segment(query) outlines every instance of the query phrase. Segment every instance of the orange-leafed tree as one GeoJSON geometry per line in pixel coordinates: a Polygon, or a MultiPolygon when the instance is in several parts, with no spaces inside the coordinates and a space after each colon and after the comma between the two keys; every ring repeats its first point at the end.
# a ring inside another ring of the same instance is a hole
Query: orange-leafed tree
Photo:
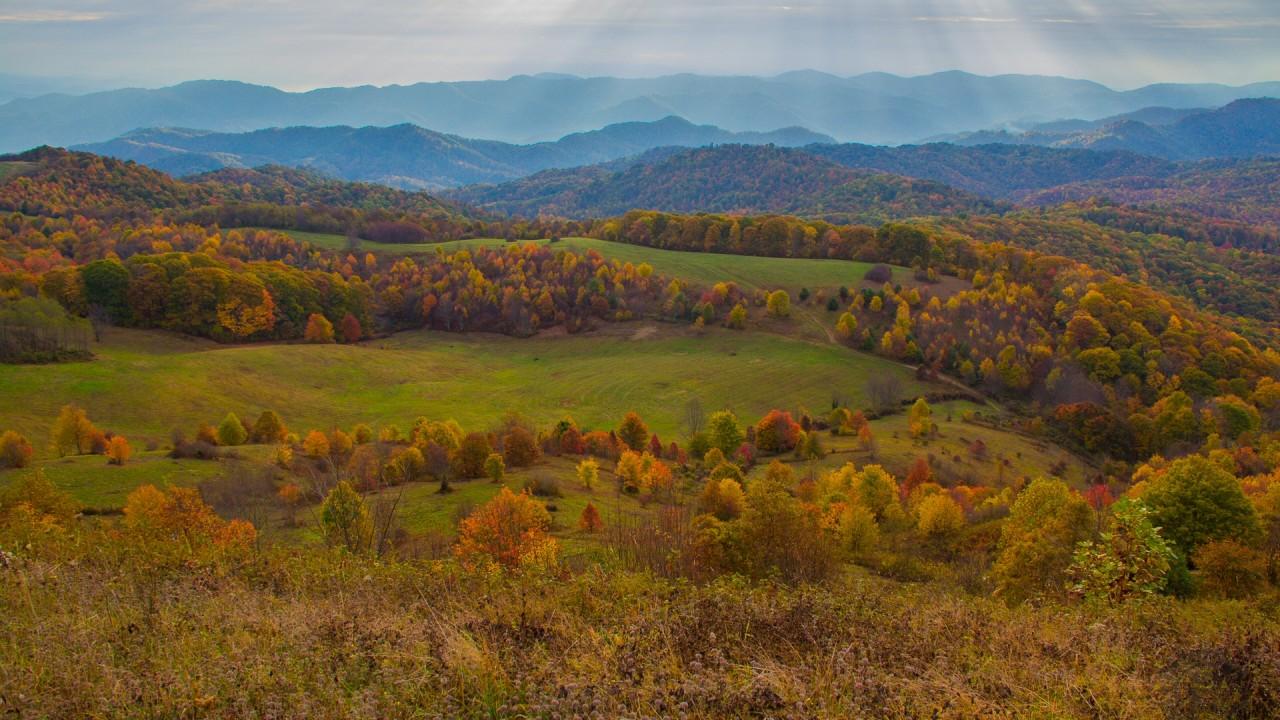
{"type": "Polygon", "coordinates": [[[777,410],[772,410],[759,421],[756,427],[756,445],[762,452],[775,453],[787,452],[795,448],[801,428],[794,420],[789,412],[777,410]]]}
{"type": "Polygon", "coordinates": [[[127,497],[124,509],[125,525],[131,530],[144,536],[162,539],[183,539],[191,547],[211,539],[225,524],[203,500],[196,489],[184,487],[169,487],[163,490],[149,484],[138,487],[127,497]]]}
{"type": "Polygon", "coordinates": [[[488,560],[510,569],[555,552],[555,540],[547,534],[550,517],[545,507],[526,492],[515,494],[504,486],[495,497],[461,522],[456,554],[466,562],[471,563],[488,560]]]}
{"type": "Polygon", "coordinates": [[[109,443],[107,451],[108,460],[109,464],[122,466],[130,459],[132,452],[131,447],[124,436],[118,435],[112,437],[109,443]]]}
{"type": "Polygon", "coordinates": [[[330,452],[330,446],[329,439],[324,433],[317,430],[313,430],[308,433],[303,442],[303,449],[306,454],[312,457],[318,458],[328,456],[330,452]]]}
{"type": "Polygon", "coordinates": [[[593,503],[589,502],[582,512],[579,519],[578,525],[579,529],[589,533],[596,533],[602,531],[604,526],[599,512],[593,503]]]}
{"type": "Polygon", "coordinates": [[[649,436],[649,430],[638,414],[634,412],[628,412],[625,417],[617,433],[619,439],[634,451],[641,451],[645,449],[649,436]]]}
{"type": "Polygon", "coordinates": [[[505,463],[512,467],[527,467],[537,461],[540,451],[536,440],[528,430],[520,426],[515,426],[503,437],[503,455],[505,463]]]}
{"type": "Polygon", "coordinates": [[[25,437],[14,431],[10,430],[0,435],[0,467],[17,468],[25,467],[29,464],[33,451],[31,444],[25,437]]]}
{"type": "Polygon", "coordinates": [[[330,343],[334,342],[334,329],[332,323],[322,315],[318,313],[313,313],[309,316],[304,333],[304,339],[310,343],[330,343]]]}
{"type": "Polygon", "coordinates": [[[901,497],[905,500],[914,489],[928,483],[934,482],[934,474],[926,458],[918,456],[913,462],[900,488],[901,497]]]}

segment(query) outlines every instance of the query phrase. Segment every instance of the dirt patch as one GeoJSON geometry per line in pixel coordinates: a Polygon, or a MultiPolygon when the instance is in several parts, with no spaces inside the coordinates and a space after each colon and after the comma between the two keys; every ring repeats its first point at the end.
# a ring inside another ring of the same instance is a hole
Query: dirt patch
{"type": "Polygon", "coordinates": [[[656,335],[658,331],[658,327],[651,325],[645,325],[635,330],[631,337],[632,341],[641,341],[652,337],[656,335]]]}

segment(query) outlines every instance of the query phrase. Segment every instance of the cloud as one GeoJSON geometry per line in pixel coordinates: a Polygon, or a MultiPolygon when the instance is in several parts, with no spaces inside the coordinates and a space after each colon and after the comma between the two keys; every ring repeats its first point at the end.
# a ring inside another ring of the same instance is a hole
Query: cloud
{"type": "Polygon", "coordinates": [[[108,13],[96,12],[84,12],[60,10],[36,11],[0,13],[0,23],[57,23],[94,22],[102,20],[108,17],[108,13]]]}
{"type": "Polygon", "coordinates": [[[1006,17],[972,16],[917,16],[912,19],[917,22],[942,23],[949,23],[956,24],[969,23],[982,24],[987,23],[998,24],[1013,23],[1018,22],[1018,18],[1006,17]]]}

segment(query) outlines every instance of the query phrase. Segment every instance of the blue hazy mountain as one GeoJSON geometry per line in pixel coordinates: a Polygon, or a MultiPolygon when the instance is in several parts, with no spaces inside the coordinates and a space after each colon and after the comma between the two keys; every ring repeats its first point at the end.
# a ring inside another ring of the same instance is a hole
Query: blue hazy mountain
{"type": "Polygon", "coordinates": [[[892,145],[938,135],[1065,118],[1095,119],[1155,106],[1174,108],[1217,107],[1241,98],[1280,95],[1280,83],[1243,86],[1165,84],[1118,92],[1095,82],[1057,77],[1010,75],[987,77],[954,71],[910,78],[876,72],[847,78],[803,70],[772,77],[678,75],[640,79],[525,74],[504,80],[326,88],[301,93],[230,81],[202,80],[156,89],[125,89],[81,95],[55,94],[13,100],[0,106],[0,151],[15,151],[43,144],[64,146],[105,141],[141,127],[187,127],[230,133],[300,125],[389,126],[408,123],[445,133],[525,144],[549,140],[619,122],[656,120],[672,115],[734,131],[764,131],[795,125],[842,140],[892,145]]]}

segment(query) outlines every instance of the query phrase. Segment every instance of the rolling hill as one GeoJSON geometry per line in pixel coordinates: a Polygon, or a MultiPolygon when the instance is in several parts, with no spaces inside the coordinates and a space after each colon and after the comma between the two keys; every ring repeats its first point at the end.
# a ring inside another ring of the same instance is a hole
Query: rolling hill
{"type": "Polygon", "coordinates": [[[659,151],[630,163],[547,171],[519,180],[495,186],[477,186],[454,191],[447,196],[488,211],[527,216],[546,214],[580,217],[617,215],[636,208],[683,212],[746,212],[787,213],[851,221],[878,222],[897,217],[968,212],[992,212],[999,209],[998,204],[935,182],[849,168],[800,150],[763,146],[728,145],[670,153],[659,151]]]}
{"type": "Polygon", "coordinates": [[[522,145],[450,135],[407,124],[385,127],[300,127],[274,128],[244,133],[227,133],[169,128],[138,130],[107,142],[79,146],[75,149],[139,162],[176,175],[235,167],[278,165],[307,168],[344,180],[375,182],[410,189],[437,188],[511,180],[547,169],[596,164],[665,146],[688,147],[730,143],[791,146],[834,142],[830,137],[795,127],[766,132],[735,133],[670,116],[653,122],[630,122],[611,125],[595,131],[570,134],[556,141],[522,145]]]}
{"type": "Polygon", "coordinates": [[[1135,177],[1068,184],[1028,195],[1023,200],[1030,205],[1047,206],[1096,198],[1126,204],[1155,206],[1165,210],[1190,211],[1211,217],[1272,225],[1280,224],[1280,209],[1274,200],[1280,196],[1280,159],[1265,159],[1251,160],[1207,160],[1182,167],[1178,172],[1163,178],[1135,177]]]}

